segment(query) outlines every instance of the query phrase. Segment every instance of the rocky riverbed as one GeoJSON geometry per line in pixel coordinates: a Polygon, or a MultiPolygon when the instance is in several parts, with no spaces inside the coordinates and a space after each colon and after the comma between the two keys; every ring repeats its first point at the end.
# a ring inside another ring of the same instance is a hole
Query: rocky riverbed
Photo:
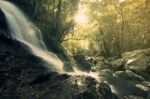
{"type": "MultiPolygon", "coordinates": [[[[138,96],[143,99],[149,99],[150,91],[150,49],[143,49],[141,50],[136,50],[131,52],[127,52],[122,55],[122,58],[116,59],[115,58],[105,59],[104,57],[100,57],[92,58],[94,57],[89,58],[89,56],[86,60],[93,65],[92,67],[92,71],[99,72],[102,82],[103,81],[107,82],[111,87],[114,93],[115,93],[121,98],[127,96],[125,95],[130,95],[138,96]]],[[[130,99],[135,99],[131,96],[132,98],[130,99]]],[[[126,98],[128,99],[130,97],[126,98]]],[[[140,98],[135,98],[138,99],[140,98]]]]}

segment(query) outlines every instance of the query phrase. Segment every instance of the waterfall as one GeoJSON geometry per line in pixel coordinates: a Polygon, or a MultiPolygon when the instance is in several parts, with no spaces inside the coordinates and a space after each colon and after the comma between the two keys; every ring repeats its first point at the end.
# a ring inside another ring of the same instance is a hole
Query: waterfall
{"type": "Polygon", "coordinates": [[[43,41],[41,31],[30,21],[28,19],[23,13],[22,11],[18,9],[15,5],[7,1],[0,0],[0,8],[4,14],[5,15],[8,26],[10,32],[10,36],[15,39],[27,45],[29,49],[31,52],[32,53],[42,59],[48,64],[50,64],[46,67],[56,70],[58,72],[63,72],[63,64],[59,58],[58,58],[56,54],[53,53],[48,51],[43,41]]]}

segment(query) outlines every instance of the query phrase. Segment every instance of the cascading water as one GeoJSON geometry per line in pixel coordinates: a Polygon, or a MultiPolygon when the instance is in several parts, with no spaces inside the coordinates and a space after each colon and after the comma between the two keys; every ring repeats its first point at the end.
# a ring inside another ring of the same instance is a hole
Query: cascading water
{"type": "Polygon", "coordinates": [[[49,64],[51,66],[48,66],[49,68],[57,70],[59,72],[63,72],[63,64],[59,58],[55,54],[50,52],[47,50],[45,45],[42,39],[42,36],[40,30],[33,25],[27,18],[14,4],[10,3],[7,1],[0,0],[0,8],[3,12],[6,18],[7,22],[10,32],[11,37],[27,45],[28,46],[30,51],[35,55],[41,58],[49,64]]]}
{"type": "MultiPolygon", "coordinates": [[[[7,1],[0,0],[0,8],[4,14],[10,31],[10,35],[15,39],[27,45],[30,51],[35,55],[39,57],[48,63],[49,65],[48,67],[53,69],[60,73],[64,72],[63,69],[63,64],[59,58],[55,54],[48,51],[42,39],[42,36],[40,30],[33,25],[26,17],[16,6],[12,4],[7,1]]],[[[80,71],[74,68],[74,70],[75,72],[68,73],[66,74],[75,75],[83,75],[90,76],[98,80],[100,80],[102,79],[108,82],[113,88],[115,93],[121,97],[127,94],[138,94],[142,96],[145,96],[146,92],[138,88],[136,88],[137,82],[136,80],[135,83],[133,79],[132,83],[129,78],[127,81],[127,79],[121,76],[121,77],[114,76],[114,73],[109,70],[109,71],[107,70],[106,69],[104,74],[102,69],[100,72],[101,72],[100,74],[95,72],[96,73],[90,72],[88,73],[80,71]],[[111,74],[112,72],[113,74],[111,74]],[[125,86],[122,86],[123,85],[125,86]]]]}
{"type": "MultiPolygon", "coordinates": [[[[63,63],[61,61],[57,56],[56,54],[52,53],[47,50],[45,45],[42,39],[42,36],[40,30],[32,24],[22,12],[13,4],[7,1],[0,0],[0,8],[3,12],[6,18],[7,23],[10,31],[10,35],[13,36],[11,37],[27,45],[28,46],[30,51],[35,55],[39,57],[48,63],[51,66],[47,66],[50,68],[55,70],[60,73],[64,73],[63,67],[63,63]]],[[[98,78],[98,74],[96,73],[89,73],[83,72],[77,69],[72,67],[74,71],[75,72],[69,73],[69,72],[66,74],[77,75],[86,75],[91,76],[97,79],[98,78]]]]}
{"type": "MultiPolygon", "coordinates": [[[[30,51],[35,55],[41,58],[49,64],[51,66],[48,66],[48,67],[53,69],[57,71],[57,72],[64,73],[63,67],[63,63],[61,61],[57,56],[56,54],[52,53],[47,50],[45,45],[42,39],[42,36],[40,30],[32,24],[24,14],[13,4],[7,1],[0,0],[0,8],[3,12],[6,18],[7,23],[10,31],[10,35],[13,36],[11,37],[27,45],[28,46],[30,51]]],[[[67,74],[76,75],[88,75],[93,77],[93,75],[92,73],[88,74],[72,67],[75,70],[74,73],[69,73],[67,74]]]]}

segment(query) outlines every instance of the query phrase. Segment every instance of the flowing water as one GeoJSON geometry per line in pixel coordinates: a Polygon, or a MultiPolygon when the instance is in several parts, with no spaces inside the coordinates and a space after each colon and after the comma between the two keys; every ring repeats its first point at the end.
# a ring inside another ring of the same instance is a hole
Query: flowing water
{"type": "Polygon", "coordinates": [[[59,72],[63,72],[63,64],[59,58],[58,59],[57,55],[48,51],[47,50],[42,38],[41,32],[40,31],[37,27],[32,24],[32,22],[27,19],[27,18],[14,4],[10,3],[7,1],[0,0],[0,8],[3,12],[6,18],[7,22],[10,32],[11,37],[25,44],[29,47],[29,50],[35,55],[39,57],[45,61],[50,65],[46,67],[56,70],[59,72]]]}
{"type": "MultiPolygon", "coordinates": [[[[50,65],[44,65],[51,69],[55,70],[60,73],[64,73],[63,67],[63,63],[61,61],[57,56],[57,55],[48,51],[43,41],[42,36],[40,31],[37,27],[32,24],[32,22],[27,19],[27,18],[14,4],[10,3],[7,1],[0,0],[0,8],[3,12],[5,15],[10,32],[11,37],[27,45],[29,49],[32,53],[40,58],[50,65]]],[[[121,97],[128,94],[132,94],[144,96],[146,95],[146,92],[137,88],[134,85],[136,84],[129,84],[132,82],[120,77],[121,78],[116,78],[112,76],[106,76],[102,75],[104,76],[100,76],[104,79],[111,85],[113,90],[117,93],[117,95],[121,97]]],[[[95,73],[91,72],[89,73],[81,72],[80,70],[74,69],[76,71],[73,73],[69,73],[67,74],[74,75],[82,75],[91,76],[97,79],[97,80],[101,80],[100,79],[99,73],[95,73]]],[[[107,75],[107,73],[104,74],[107,75]]]]}
{"type": "Polygon", "coordinates": [[[121,98],[128,95],[134,95],[143,97],[147,97],[149,89],[149,88],[145,86],[144,88],[143,82],[144,82],[146,81],[142,81],[135,79],[137,78],[130,78],[127,76],[125,77],[120,75],[119,77],[119,75],[117,76],[113,71],[109,70],[110,71],[106,70],[102,70],[100,76],[101,74],[102,80],[103,80],[107,82],[111,87],[112,91],[116,94],[117,94],[117,96],[121,98]],[[138,85],[140,86],[137,86],[138,85]]]}
{"type": "MultiPolygon", "coordinates": [[[[63,69],[63,64],[59,58],[58,59],[57,55],[48,51],[47,50],[42,38],[41,32],[40,31],[37,27],[33,25],[31,21],[29,21],[27,17],[13,4],[7,1],[0,0],[0,9],[2,10],[5,15],[6,19],[10,32],[10,34],[12,37],[13,38],[21,42],[22,42],[28,46],[30,51],[35,55],[39,57],[45,61],[49,64],[49,68],[55,69],[57,72],[64,73],[65,71],[63,69]]],[[[74,68],[75,71],[73,73],[69,73],[67,74],[78,75],[86,75],[91,76],[97,79],[98,78],[98,74],[90,73],[86,73],[81,71],[74,68]]]]}

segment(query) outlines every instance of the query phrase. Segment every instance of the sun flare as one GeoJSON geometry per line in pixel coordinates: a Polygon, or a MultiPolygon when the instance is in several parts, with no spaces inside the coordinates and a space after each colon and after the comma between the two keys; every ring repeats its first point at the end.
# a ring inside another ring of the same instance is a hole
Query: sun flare
{"type": "Polygon", "coordinates": [[[82,14],[77,14],[75,17],[75,22],[80,25],[85,25],[86,24],[88,19],[87,19],[86,15],[82,14]]]}
{"type": "Polygon", "coordinates": [[[79,6],[79,9],[77,13],[74,18],[75,23],[81,26],[86,25],[88,23],[88,19],[86,13],[86,8],[81,6],[80,8],[79,6]]]}
{"type": "Polygon", "coordinates": [[[119,3],[125,2],[125,0],[119,0],[119,3]]]}

